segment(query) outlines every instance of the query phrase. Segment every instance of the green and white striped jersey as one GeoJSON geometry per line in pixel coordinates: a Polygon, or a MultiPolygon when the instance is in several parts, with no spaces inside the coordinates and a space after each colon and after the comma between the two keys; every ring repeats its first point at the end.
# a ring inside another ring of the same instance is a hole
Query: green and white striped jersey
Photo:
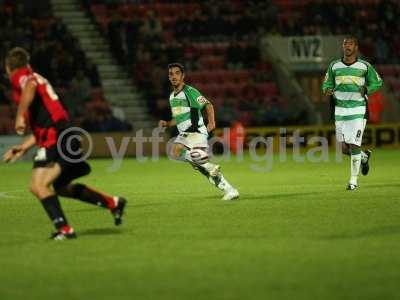
{"type": "Polygon", "coordinates": [[[176,120],[178,130],[180,133],[187,132],[197,132],[208,135],[207,129],[204,123],[201,111],[205,106],[209,102],[198,90],[190,86],[185,84],[183,88],[180,92],[176,94],[173,91],[170,95],[169,100],[173,118],[176,120]]]}
{"type": "Polygon", "coordinates": [[[379,75],[369,62],[359,59],[357,59],[352,65],[345,64],[341,59],[337,59],[330,64],[326,74],[325,79],[322,85],[322,89],[324,92],[328,89],[334,90],[335,108],[335,121],[342,121],[366,118],[366,114],[367,96],[363,97],[361,93],[362,89],[366,88],[366,94],[369,95],[378,90],[382,86],[383,82],[379,75]]]}

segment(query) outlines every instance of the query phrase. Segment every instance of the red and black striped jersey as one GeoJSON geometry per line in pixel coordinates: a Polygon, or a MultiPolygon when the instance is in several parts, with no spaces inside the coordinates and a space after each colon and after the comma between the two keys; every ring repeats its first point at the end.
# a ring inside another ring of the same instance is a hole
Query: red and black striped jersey
{"type": "Polygon", "coordinates": [[[36,138],[37,144],[42,147],[51,147],[57,143],[57,132],[61,127],[65,127],[69,121],[69,117],[67,111],[59,100],[58,95],[55,93],[53,88],[46,78],[36,73],[29,67],[19,68],[11,77],[11,80],[13,92],[13,99],[18,106],[20,102],[23,89],[29,81],[33,82],[36,86],[36,92],[28,112],[25,116],[31,127],[32,131],[36,138]]]}

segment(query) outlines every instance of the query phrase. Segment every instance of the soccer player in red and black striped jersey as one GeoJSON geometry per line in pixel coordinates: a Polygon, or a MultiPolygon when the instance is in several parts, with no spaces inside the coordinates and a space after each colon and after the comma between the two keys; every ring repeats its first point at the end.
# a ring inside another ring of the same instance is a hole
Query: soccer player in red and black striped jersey
{"type": "Polygon", "coordinates": [[[36,144],[38,150],[34,160],[30,190],[41,202],[47,214],[56,228],[56,232],[52,234],[52,238],[56,240],[75,238],[76,234],[68,222],[61,207],[58,196],[73,198],[109,209],[113,215],[116,226],[121,224],[126,202],[125,198],[108,195],[95,190],[85,185],[71,182],[75,179],[90,173],[90,166],[84,161],[80,160],[80,142],[76,139],[71,139],[70,127],[70,120],[66,110],[48,81],[43,77],[32,70],[29,64],[30,57],[27,51],[18,47],[13,49],[7,54],[5,62],[6,70],[12,84],[13,98],[18,106],[15,127],[17,134],[21,135],[25,134],[29,123],[32,133],[22,143],[11,148],[4,154],[3,162],[14,162],[36,144]]]}

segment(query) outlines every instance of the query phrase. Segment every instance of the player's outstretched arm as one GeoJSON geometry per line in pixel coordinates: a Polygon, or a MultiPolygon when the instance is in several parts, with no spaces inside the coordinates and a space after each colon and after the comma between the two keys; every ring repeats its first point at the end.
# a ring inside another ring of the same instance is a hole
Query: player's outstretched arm
{"type": "Polygon", "coordinates": [[[29,80],[26,84],[22,91],[21,98],[21,100],[18,106],[17,114],[15,124],[15,129],[17,133],[17,134],[22,135],[25,133],[26,128],[26,124],[25,115],[27,112],[34,98],[36,91],[36,84],[33,80],[29,80]]]}
{"type": "Polygon", "coordinates": [[[9,149],[3,156],[3,162],[7,163],[11,162],[12,163],[19,159],[21,157],[31,148],[36,144],[36,140],[34,136],[34,135],[31,134],[19,145],[14,146],[9,149]]]}
{"type": "Polygon", "coordinates": [[[159,122],[159,127],[171,127],[176,126],[176,121],[177,120],[173,119],[169,121],[161,120],[159,122]]]}
{"type": "Polygon", "coordinates": [[[207,123],[207,128],[208,132],[210,132],[214,130],[216,126],[215,117],[215,113],[214,108],[211,102],[208,102],[205,107],[207,115],[208,125],[207,123]]]}

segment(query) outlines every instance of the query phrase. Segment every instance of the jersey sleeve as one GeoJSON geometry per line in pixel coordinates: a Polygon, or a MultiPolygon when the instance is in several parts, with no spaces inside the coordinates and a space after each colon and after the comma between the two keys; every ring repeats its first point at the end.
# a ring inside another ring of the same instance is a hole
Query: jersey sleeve
{"type": "Polygon", "coordinates": [[[327,71],[325,75],[325,78],[322,84],[322,91],[324,92],[329,89],[334,89],[335,85],[334,75],[332,70],[333,62],[329,65],[329,66],[327,71]]]}
{"type": "Polygon", "coordinates": [[[28,82],[30,82],[34,83],[35,87],[37,85],[35,80],[33,76],[29,74],[25,74],[16,77],[11,80],[12,82],[13,87],[18,90],[22,90],[21,91],[24,89],[28,82]]]}
{"type": "Polygon", "coordinates": [[[203,109],[209,102],[197,89],[190,87],[186,91],[190,104],[191,107],[199,109],[203,109]]]}
{"type": "Polygon", "coordinates": [[[373,93],[381,88],[383,84],[383,80],[382,79],[372,65],[368,64],[368,69],[366,78],[366,82],[367,94],[369,95],[373,93]]]}

